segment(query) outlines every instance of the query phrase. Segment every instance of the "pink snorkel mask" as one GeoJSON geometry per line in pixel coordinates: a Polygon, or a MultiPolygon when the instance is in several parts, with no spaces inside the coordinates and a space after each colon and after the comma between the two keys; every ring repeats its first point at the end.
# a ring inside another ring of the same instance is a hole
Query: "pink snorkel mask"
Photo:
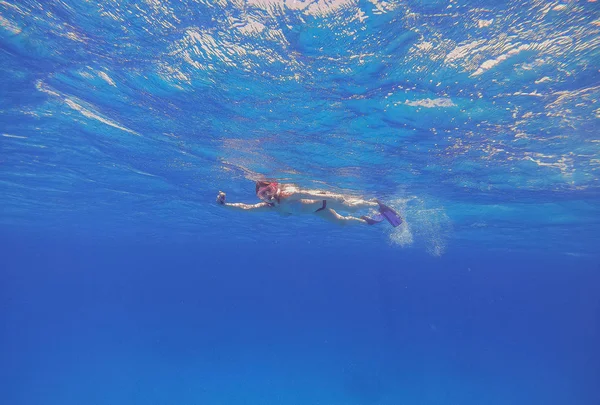
{"type": "Polygon", "coordinates": [[[266,202],[271,202],[271,200],[276,199],[276,195],[278,190],[278,183],[276,182],[271,182],[270,184],[259,188],[256,194],[262,200],[266,202]]]}

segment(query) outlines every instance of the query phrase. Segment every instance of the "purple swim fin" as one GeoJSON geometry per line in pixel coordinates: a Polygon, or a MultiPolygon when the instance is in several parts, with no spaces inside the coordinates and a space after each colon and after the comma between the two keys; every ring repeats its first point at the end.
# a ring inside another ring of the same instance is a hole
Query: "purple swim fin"
{"type": "Polygon", "coordinates": [[[400,225],[403,221],[399,214],[394,210],[386,205],[381,203],[382,202],[376,201],[379,205],[379,210],[382,216],[394,227],[396,227],[400,225]]]}
{"type": "Polygon", "coordinates": [[[361,216],[361,219],[365,220],[369,225],[374,225],[379,223],[383,221],[384,219],[382,215],[380,214],[378,214],[371,217],[363,216],[361,216]]]}

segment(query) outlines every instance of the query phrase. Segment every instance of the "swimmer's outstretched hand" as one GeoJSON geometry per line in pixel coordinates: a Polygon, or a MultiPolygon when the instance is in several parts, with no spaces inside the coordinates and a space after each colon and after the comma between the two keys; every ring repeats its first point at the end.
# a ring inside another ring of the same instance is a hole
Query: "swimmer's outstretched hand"
{"type": "Polygon", "coordinates": [[[220,191],[219,192],[217,196],[216,201],[216,202],[221,205],[224,205],[225,203],[226,194],[224,192],[220,191]]]}

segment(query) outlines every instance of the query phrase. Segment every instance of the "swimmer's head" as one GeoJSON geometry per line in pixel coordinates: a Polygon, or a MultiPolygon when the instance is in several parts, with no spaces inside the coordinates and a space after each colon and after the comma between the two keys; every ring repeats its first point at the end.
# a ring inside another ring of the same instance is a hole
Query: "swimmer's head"
{"type": "Polygon", "coordinates": [[[276,198],[278,190],[278,182],[260,181],[256,181],[256,193],[257,197],[266,202],[270,202],[276,198]]]}

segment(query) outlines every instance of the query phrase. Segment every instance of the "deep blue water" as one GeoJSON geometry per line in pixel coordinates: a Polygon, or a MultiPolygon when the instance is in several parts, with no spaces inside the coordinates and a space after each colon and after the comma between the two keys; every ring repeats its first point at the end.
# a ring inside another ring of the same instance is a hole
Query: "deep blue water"
{"type": "Polygon", "coordinates": [[[51,1],[0,1],[0,377],[0,403],[31,405],[199,404],[448,405],[600,405],[600,52],[600,3],[592,1],[533,1],[229,0],[51,1]],[[255,202],[253,179],[261,177],[382,200],[397,208],[405,219],[403,226],[339,227],[315,217],[227,211],[214,203],[217,191],[226,191],[229,201],[255,202]]]}

